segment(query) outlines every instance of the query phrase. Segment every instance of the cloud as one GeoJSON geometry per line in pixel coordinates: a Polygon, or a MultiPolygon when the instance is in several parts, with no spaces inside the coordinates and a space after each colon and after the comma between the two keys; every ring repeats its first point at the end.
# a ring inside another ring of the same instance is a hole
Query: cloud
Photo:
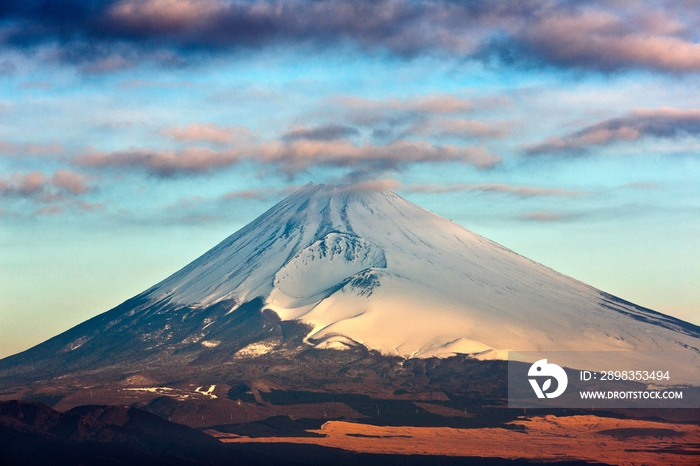
{"type": "Polygon", "coordinates": [[[584,191],[578,191],[525,186],[517,186],[505,184],[487,184],[451,184],[446,185],[424,184],[419,184],[407,185],[402,188],[403,191],[415,193],[440,194],[444,193],[469,191],[474,192],[501,193],[510,194],[523,198],[544,196],[565,197],[575,197],[591,193],[584,191]]]}
{"type": "Polygon", "coordinates": [[[355,145],[345,139],[337,141],[296,141],[289,143],[270,142],[259,145],[255,150],[255,158],[259,162],[276,164],[283,172],[291,174],[302,171],[311,166],[325,166],[380,170],[394,170],[416,163],[432,163],[457,162],[472,165],[478,168],[490,168],[500,163],[501,158],[480,147],[465,147],[449,145],[434,145],[424,142],[415,142],[400,140],[384,145],[367,144],[355,145]]]}
{"type": "Polygon", "coordinates": [[[192,123],[185,127],[174,127],[165,129],[164,133],[179,141],[186,142],[208,142],[222,145],[231,144],[238,141],[244,141],[252,138],[252,133],[247,128],[239,126],[221,126],[215,123],[208,122],[206,123],[192,123]]]}
{"type": "Polygon", "coordinates": [[[51,83],[42,81],[31,81],[27,82],[24,82],[19,85],[20,89],[30,89],[49,90],[53,89],[53,85],[51,83]]]}
{"type": "Polygon", "coordinates": [[[308,140],[330,141],[349,137],[359,135],[359,130],[353,127],[340,125],[327,125],[311,128],[303,128],[295,129],[283,135],[282,139],[285,141],[308,140]]]}
{"type": "Polygon", "coordinates": [[[471,112],[476,108],[473,100],[450,94],[437,94],[417,97],[410,99],[394,99],[378,100],[366,99],[353,96],[339,96],[330,100],[328,104],[342,111],[347,119],[354,124],[362,126],[374,125],[378,123],[393,124],[410,122],[417,119],[435,115],[450,115],[471,112]]]}
{"type": "Polygon", "coordinates": [[[140,60],[147,59],[170,66],[191,60],[200,60],[209,53],[234,53],[242,49],[254,50],[280,44],[301,47],[329,47],[353,44],[361,51],[385,51],[404,58],[421,55],[488,60],[497,56],[504,64],[524,62],[607,72],[631,69],[644,69],[662,72],[684,73],[700,71],[700,44],[695,42],[699,15],[697,2],[671,1],[573,2],[569,0],[481,0],[458,2],[451,0],[416,1],[408,0],[306,0],[53,0],[49,3],[20,0],[7,0],[0,10],[0,41],[7,47],[33,52],[40,48],[57,48],[56,59],[77,65],[87,73],[111,72],[135,66],[140,60]]]}
{"type": "Polygon", "coordinates": [[[224,2],[208,0],[122,0],[111,5],[107,10],[106,17],[111,20],[113,25],[122,27],[126,31],[145,35],[168,34],[176,34],[182,30],[197,27],[203,21],[212,20],[214,15],[223,13],[226,6],[224,2]]]}
{"type": "Polygon", "coordinates": [[[41,202],[52,202],[56,200],[62,199],[64,195],[77,195],[85,193],[92,189],[89,185],[89,178],[83,174],[69,170],[58,170],[52,176],[48,176],[43,173],[38,171],[34,171],[27,173],[17,173],[5,178],[0,178],[0,197],[10,197],[33,198],[41,202]]]}
{"type": "Polygon", "coordinates": [[[87,192],[91,189],[88,184],[88,180],[86,176],[80,173],[68,170],[59,170],[51,177],[50,181],[53,186],[73,194],[81,194],[87,192]]]}
{"type": "Polygon", "coordinates": [[[0,155],[15,157],[28,155],[35,156],[55,155],[65,151],[62,145],[54,143],[45,144],[27,143],[14,143],[0,140],[0,155]]]}
{"type": "Polygon", "coordinates": [[[15,64],[11,61],[7,60],[4,60],[0,61],[0,76],[11,76],[15,74],[17,70],[17,68],[15,64]]]}
{"type": "Polygon", "coordinates": [[[46,206],[42,207],[35,211],[35,214],[38,215],[42,216],[47,215],[53,215],[61,213],[65,210],[63,207],[55,205],[50,205],[52,206],[46,206]]]}
{"type": "Polygon", "coordinates": [[[700,135],[700,109],[686,109],[664,108],[652,109],[642,108],[634,110],[623,117],[604,120],[564,137],[551,137],[542,142],[526,148],[526,153],[530,154],[565,153],[581,153],[594,146],[602,146],[623,141],[635,141],[644,137],[667,138],[675,138],[688,135],[693,136],[700,135]]]}
{"type": "Polygon", "coordinates": [[[680,14],[698,14],[697,7],[689,5],[675,18],[668,17],[668,12],[661,10],[654,12],[656,19],[651,19],[641,6],[630,3],[627,11],[618,14],[613,7],[608,10],[602,9],[601,5],[569,11],[555,11],[540,17],[515,33],[511,40],[524,56],[529,56],[542,62],[560,66],[607,71],[613,71],[638,68],[677,73],[700,72],[700,45],[689,38],[691,26],[683,23],[680,14]]]}
{"type": "Polygon", "coordinates": [[[267,189],[263,188],[248,190],[238,190],[229,192],[220,197],[223,201],[241,200],[259,200],[263,201],[272,199],[276,199],[290,194],[301,187],[297,185],[291,185],[281,189],[267,189]]]}
{"type": "Polygon", "coordinates": [[[329,141],[318,140],[270,141],[216,150],[210,148],[192,147],[177,151],[161,151],[141,149],[111,152],[94,152],[75,157],[74,162],[80,166],[97,168],[130,169],[144,170],[153,175],[163,177],[200,174],[219,168],[229,167],[244,162],[254,163],[260,166],[272,166],[280,172],[293,176],[311,167],[321,166],[359,170],[397,170],[416,163],[440,163],[451,162],[468,164],[482,169],[493,167],[501,162],[501,158],[480,147],[467,147],[448,145],[435,145],[424,142],[415,142],[400,140],[384,145],[367,144],[357,145],[345,139],[329,141]]]}
{"type": "Polygon", "coordinates": [[[500,138],[507,135],[507,130],[502,127],[496,127],[480,121],[475,120],[453,119],[435,119],[437,120],[422,121],[415,124],[407,130],[407,134],[423,136],[442,136],[453,137],[463,139],[486,138],[500,138]]]}
{"type": "Polygon", "coordinates": [[[328,99],[325,104],[326,109],[318,114],[330,120],[344,123],[322,126],[324,130],[319,136],[327,132],[334,136],[329,130],[340,132],[342,127],[350,136],[360,134],[356,127],[370,129],[374,140],[387,142],[393,139],[403,139],[415,137],[449,137],[468,140],[472,139],[495,138],[504,136],[507,132],[502,124],[489,124],[475,120],[460,118],[464,114],[473,112],[482,107],[488,107],[492,104],[483,99],[477,101],[453,94],[434,94],[405,99],[391,99],[377,100],[345,95],[328,99]]]}
{"type": "Polygon", "coordinates": [[[122,168],[141,169],[159,177],[169,177],[186,174],[196,174],[206,172],[216,168],[228,167],[238,163],[242,160],[242,156],[238,151],[231,149],[218,151],[210,148],[192,147],[177,151],[159,151],[143,149],[109,152],[93,152],[78,156],[73,160],[76,165],[85,167],[118,169],[122,168]]]}
{"type": "Polygon", "coordinates": [[[80,200],[75,200],[77,201],[72,202],[72,205],[81,210],[90,212],[99,210],[103,210],[105,206],[104,203],[98,202],[88,202],[80,200]]]}
{"type": "Polygon", "coordinates": [[[375,180],[370,180],[358,183],[351,185],[353,191],[393,191],[399,189],[401,185],[399,181],[391,179],[379,179],[375,180]]]}
{"type": "Polygon", "coordinates": [[[572,218],[572,214],[561,213],[557,213],[541,211],[537,211],[522,215],[520,218],[522,220],[536,222],[554,222],[566,220],[572,218]]]}
{"type": "Polygon", "coordinates": [[[657,183],[649,182],[632,182],[624,184],[620,187],[622,188],[639,189],[659,189],[660,187],[657,183]]]}
{"type": "Polygon", "coordinates": [[[36,171],[25,174],[18,173],[4,179],[0,178],[0,194],[6,197],[28,197],[34,195],[43,190],[47,182],[47,176],[40,172],[36,171]]]}

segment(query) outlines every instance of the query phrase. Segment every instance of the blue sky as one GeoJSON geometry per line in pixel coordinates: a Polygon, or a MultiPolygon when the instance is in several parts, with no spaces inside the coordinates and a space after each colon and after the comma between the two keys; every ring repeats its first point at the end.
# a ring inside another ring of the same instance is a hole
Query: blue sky
{"type": "Polygon", "coordinates": [[[690,2],[585,1],[529,0],[514,4],[506,2],[318,1],[138,0],[68,1],[0,3],[0,357],[21,351],[122,302],[179,269],[306,182],[373,182],[547,266],[628,300],[700,324],[700,95],[699,10],[690,2]]]}

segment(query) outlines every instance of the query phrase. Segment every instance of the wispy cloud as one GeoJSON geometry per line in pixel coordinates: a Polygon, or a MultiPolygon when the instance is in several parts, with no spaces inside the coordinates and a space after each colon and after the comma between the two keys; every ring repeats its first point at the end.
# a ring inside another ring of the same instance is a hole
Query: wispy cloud
{"type": "Polygon", "coordinates": [[[359,135],[359,129],[350,126],[338,125],[326,125],[322,126],[309,128],[296,128],[284,134],[282,138],[284,141],[309,140],[330,141],[349,137],[359,135]]]}
{"type": "MultiPolygon", "coordinates": [[[[379,100],[346,95],[332,97],[325,102],[323,111],[315,115],[336,123],[318,126],[318,137],[309,137],[309,139],[331,139],[339,136],[345,131],[344,137],[360,134],[358,128],[370,133],[375,141],[389,141],[399,139],[442,139],[447,138],[467,140],[481,140],[502,138],[509,133],[505,122],[486,122],[464,116],[480,110],[490,110],[493,103],[487,99],[472,99],[456,94],[443,94],[425,95],[403,99],[394,98],[379,100]]],[[[308,133],[299,133],[302,136],[308,133]]]]}
{"type": "Polygon", "coordinates": [[[439,194],[454,192],[462,192],[466,191],[471,192],[501,193],[508,194],[524,198],[544,196],[563,197],[577,197],[583,195],[590,194],[590,191],[583,191],[547,188],[527,186],[521,186],[506,184],[483,184],[449,184],[445,185],[425,184],[414,184],[402,186],[402,190],[406,192],[416,193],[439,194]]]}
{"type": "Polygon", "coordinates": [[[363,126],[372,126],[380,123],[393,124],[411,122],[421,118],[438,115],[453,115],[471,112],[476,108],[473,100],[461,96],[449,94],[436,94],[416,97],[408,99],[397,99],[375,100],[362,98],[354,96],[336,96],[327,102],[329,106],[334,108],[334,112],[339,111],[344,114],[344,118],[352,124],[363,126]]]}
{"type": "Polygon", "coordinates": [[[422,163],[434,164],[448,162],[455,162],[467,164],[480,168],[491,168],[500,162],[501,158],[480,147],[468,147],[449,145],[435,145],[425,142],[415,142],[400,140],[383,145],[367,144],[357,146],[346,140],[336,141],[297,141],[290,143],[271,142],[259,145],[255,151],[256,160],[277,164],[283,172],[291,173],[302,171],[311,166],[327,166],[382,170],[399,169],[411,164],[422,163]]]}
{"type": "Polygon", "coordinates": [[[35,156],[55,155],[63,152],[65,148],[61,145],[56,143],[41,144],[35,143],[17,143],[0,140],[0,155],[15,157],[19,157],[28,155],[35,156]]]}
{"type": "Polygon", "coordinates": [[[206,172],[216,168],[229,167],[238,163],[242,160],[242,156],[238,151],[231,149],[221,150],[199,147],[191,147],[178,151],[163,151],[140,149],[125,151],[103,152],[95,151],[75,157],[74,163],[84,167],[122,169],[133,169],[144,170],[151,174],[162,177],[169,177],[186,174],[197,174],[206,172]]]}
{"type": "Polygon", "coordinates": [[[534,212],[528,213],[518,217],[522,220],[534,222],[555,222],[567,220],[571,219],[574,216],[570,215],[572,214],[541,211],[534,212]]]}
{"type": "Polygon", "coordinates": [[[227,201],[238,200],[259,200],[263,201],[268,200],[277,199],[290,194],[298,189],[301,186],[295,185],[291,185],[281,189],[267,189],[263,188],[247,190],[238,190],[229,192],[221,196],[221,200],[227,201]]]}
{"type": "Polygon", "coordinates": [[[486,123],[482,121],[459,119],[434,119],[430,120],[417,122],[407,129],[406,133],[411,135],[422,136],[444,136],[463,139],[502,138],[508,134],[507,129],[501,124],[494,125],[486,123]]]}
{"type": "Polygon", "coordinates": [[[51,83],[42,81],[31,81],[29,82],[24,82],[19,85],[20,89],[32,89],[45,90],[49,90],[53,89],[53,85],[51,83]]]}
{"type": "Polygon", "coordinates": [[[223,126],[210,122],[203,123],[192,123],[185,127],[176,127],[166,128],[163,132],[176,140],[186,142],[208,142],[222,145],[231,144],[235,142],[244,142],[252,138],[252,134],[250,130],[244,127],[238,126],[223,126]]]}
{"type": "Polygon", "coordinates": [[[31,198],[45,202],[50,202],[60,198],[65,195],[76,195],[83,194],[93,189],[89,184],[89,177],[83,174],[69,170],[58,170],[51,177],[39,171],[34,171],[27,173],[16,173],[8,177],[0,178],[0,197],[14,197],[31,198]]]}
{"type": "Polygon", "coordinates": [[[432,164],[450,162],[467,164],[481,169],[490,168],[501,162],[500,157],[480,147],[467,147],[448,145],[435,145],[424,142],[396,141],[383,145],[366,144],[356,145],[345,139],[328,141],[320,140],[271,141],[233,147],[218,150],[200,147],[192,147],[176,151],[159,151],[142,149],[127,151],[105,152],[93,152],[75,157],[75,163],[83,167],[144,170],[150,174],[163,177],[198,174],[246,162],[275,167],[280,172],[292,176],[315,166],[346,168],[363,171],[372,170],[395,170],[404,168],[411,164],[422,163],[432,164]]]}
{"type": "Polygon", "coordinates": [[[637,109],[622,117],[604,120],[564,137],[551,137],[542,142],[526,148],[527,154],[568,153],[580,153],[591,147],[602,146],[622,141],[635,141],[644,137],[667,138],[675,138],[687,135],[700,136],[700,109],[685,109],[667,108],[649,109],[637,109]]]}

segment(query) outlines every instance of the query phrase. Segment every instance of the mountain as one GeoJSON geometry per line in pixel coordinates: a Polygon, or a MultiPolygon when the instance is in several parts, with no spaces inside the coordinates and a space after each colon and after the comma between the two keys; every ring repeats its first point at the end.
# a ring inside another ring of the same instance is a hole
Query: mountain
{"type": "Polygon", "coordinates": [[[166,371],[171,379],[186,366],[221,368],[270,354],[291,360],[310,347],[319,350],[370,351],[401,360],[468,355],[481,359],[505,359],[507,350],[609,351],[632,350],[690,351],[700,368],[700,327],[630,303],[545,267],[389,192],[363,190],[352,187],[308,184],[176,273],[123,304],[29,350],[0,361],[0,384],[81,374],[114,379],[148,371],[166,371]]]}

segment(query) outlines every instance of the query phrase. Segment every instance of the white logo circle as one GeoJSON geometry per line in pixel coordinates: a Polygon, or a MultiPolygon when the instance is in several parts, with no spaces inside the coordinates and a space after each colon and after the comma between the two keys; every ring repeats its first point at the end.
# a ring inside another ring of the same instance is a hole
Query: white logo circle
{"type": "Polygon", "coordinates": [[[528,372],[528,377],[547,377],[541,387],[536,379],[528,379],[538,398],[555,398],[561,395],[566,389],[568,382],[568,378],[566,372],[559,366],[555,364],[549,364],[545,358],[534,363],[530,368],[528,372]],[[546,391],[550,389],[552,378],[556,379],[557,383],[557,389],[550,393],[546,391]]]}

